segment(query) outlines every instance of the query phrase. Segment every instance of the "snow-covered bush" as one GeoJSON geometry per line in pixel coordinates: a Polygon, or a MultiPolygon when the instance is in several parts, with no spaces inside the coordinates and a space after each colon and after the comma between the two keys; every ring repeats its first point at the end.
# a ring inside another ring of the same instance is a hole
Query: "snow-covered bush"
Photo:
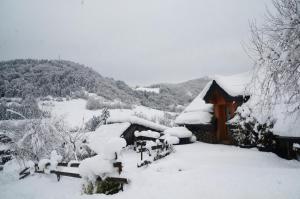
{"type": "Polygon", "coordinates": [[[228,122],[229,130],[234,141],[236,145],[243,146],[256,146],[264,150],[270,150],[272,146],[272,138],[273,134],[272,134],[271,130],[273,126],[273,122],[269,119],[265,120],[264,122],[260,122],[255,116],[251,108],[249,108],[247,103],[237,109],[235,117],[228,122]]]}
{"type": "Polygon", "coordinates": [[[20,159],[27,160],[31,160],[38,161],[43,158],[48,157],[53,150],[56,150],[63,154],[63,143],[67,142],[66,137],[67,134],[63,120],[59,118],[49,118],[47,119],[42,119],[26,120],[24,126],[23,132],[16,134],[12,139],[13,141],[12,148],[15,152],[16,157],[20,159]]]}
{"type": "Polygon", "coordinates": [[[251,109],[246,106],[242,106],[237,109],[235,117],[228,122],[229,130],[233,139],[234,143],[240,146],[256,146],[258,139],[258,133],[256,128],[258,124],[258,122],[251,114],[251,109]]]}
{"type": "Polygon", "coordinates": [[[102,114],[99,116],[93,116],[85,125],[85,129],[88,131],[94,131],[101,125],[106,124],[108,119],[110,116],[110,112],[106,106],[102,111],[102,114]]]}
{"type": "Polygon", "coordinates": [[[76,161],[86,159],[84,158],[90,157],[94,154],[93,153],[85,141],[86,140],[86,136],[85,132],[81,129],[77,129],[77,130],[69,132],[64,136],[63,150],[62,151],[63,161],[68,162],[75,159],[76,161]]]}
{"type": "Polygon", "coordinates": [[[85,129],[88,131],[95,131],[97,127],[98,127],[101,122],[102,119],[101,116],[94,116],[89,120],[87,121],[85,125],[85,129]]]}

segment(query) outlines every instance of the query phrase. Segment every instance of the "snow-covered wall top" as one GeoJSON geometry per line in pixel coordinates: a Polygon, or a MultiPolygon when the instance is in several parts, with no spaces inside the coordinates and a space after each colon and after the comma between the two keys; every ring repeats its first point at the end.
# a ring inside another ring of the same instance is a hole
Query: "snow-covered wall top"
{"type": "Polygon", "coordinates": [[[153,122],[134,116],[129,116],[123,117],[125,116],[119,116],[115,115],[108,118],[107,122],[110,123],[119,123],[128,122],[128,123],[141,125],[152,129],[155,130],[159,131],[163,131],[169,127],[167,127],[153,122]]]}

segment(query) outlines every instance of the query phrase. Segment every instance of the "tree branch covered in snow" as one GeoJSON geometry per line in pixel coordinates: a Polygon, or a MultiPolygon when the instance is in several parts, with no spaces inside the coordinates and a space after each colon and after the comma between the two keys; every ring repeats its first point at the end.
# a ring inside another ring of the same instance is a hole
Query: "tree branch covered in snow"
{"type": "Polygon", "coordinates": [[[287,112],[293,113],[299,111],[300,107],[300,24],[300,12],[299,8],[300,4],[300,0],[274,0],[273,3],[276,11],[274,15],[268,10],[268,16],[265,24],[262,27],[258,27],[254,22],[251,26],[252,36],[252,46],[254,50],[256,63],[253,82],[254,84],[253,88],[256,94],[260,95],[260,101],[259,105],[262,107],[267,107],[271,110],[273,105],[280,103],[285,104],[287,112]],[[261,91],[261,93],[257,93],[257,89],[261,91]]]}

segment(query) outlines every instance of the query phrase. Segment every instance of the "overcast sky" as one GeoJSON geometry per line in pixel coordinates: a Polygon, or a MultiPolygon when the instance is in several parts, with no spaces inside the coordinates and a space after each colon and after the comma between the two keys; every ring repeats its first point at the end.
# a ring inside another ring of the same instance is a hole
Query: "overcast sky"
{"type": "Polygon", "coordinates": [[[252,67],[252,62],[243,50],[242,42],[249,42],[249,20],[255,19],[260,23],[264,17],[266,5],[270,5],[270,0],[119,0],[0,0],[0,60],[6,60],[18,58],[30,58],[63,59],[82,63],[95,69],[103,75],[123,80],[131,85],[145,85],[161,82],[178,82],[213,74],[231,74],[248,70],[252,67]]]}

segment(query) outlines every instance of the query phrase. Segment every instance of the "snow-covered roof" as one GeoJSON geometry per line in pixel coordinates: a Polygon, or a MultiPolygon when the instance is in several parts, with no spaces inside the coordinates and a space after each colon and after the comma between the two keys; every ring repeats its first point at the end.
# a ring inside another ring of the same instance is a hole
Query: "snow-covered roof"
{"type": "Polygon", "coordinates": [[[176,125],[177,124],[207,124],[211,122],[211,119],[213,115],[211,113],[213,110],[213,105],[211,104],[206,103],[203,99],[204,96],[207,91],[211,85],[212,82],[209,82],[203,90],[185,109],[175,120],[176,125]]]}
{"type": "Polygon", "coordinates": [[[252,77],[250,72],[243,73],[229,76],[224,76],[216,75],[212,77],[212,81],[208,82],[207,84],[201,92],[185,109],[176,119],[175,122],[177,124],[209,124],[211,121],[213,109],[213,105],[205,102],[204,98],[207,93],[212,85],[214,81],[228,93],[232,97],[246,94],[245,88],[250,81],[252,77]]]}
{"type": "Polygon", "coordinates": [[[252,77],[251,72],[244,72],[246,73],[242,73],[229,76],[225,76],[215,75],[213,78],[219,86],[223,88],[230,96],[235,97],[233,96],[245,95],[246,93],[246,87],[250,82],[252,77]]]}
{"type": "Polygon", "coordinates": [[[300,137],[300,116],[299,112],[289,113],[285,110],[286,106],[281,104],[276,104],[273,110],[272,117],[274,120],[275,118],[275,123],[272,131],[273,131],[274,134],[277,135],[285,137],[300,137]]]}
{"type": "Polygon", "coordinates": [[[99,150],[99,147],[101,147],[108,144],[106,142],[111,139],[118,138],[128,129],[131,124],[127,122],[123,122],[125,123],[118,123],[102,125],[93,132],[86,133],[88,145],[90,146],[90,148],[96,152],[100,151],[99,150]]]}
{"type": "Polygon", "coordinates": [[[184,138],[191,137],[193,135],[192,132],[185,127],[174,127],[166,129],[163,133],[166,135],[174,136],[180,138],[184,138]]]}
{"type": "Polygon", "coordinates": [[[112,116],[106,121],[109,123],[119,123],[128,122],[128,123],[141,125],[152,129],[155,130],[159,131],[163,131],[168,128],[168,127],[152,122],[148,120],[143,119],[135,116],[120,116],[114,115],[116,116],[112,116]]]}
{"type": "Polygon", "coordinates": [[[90,132],[88,138],[89,136],[89,140],[98,139],[102,139],[102,137],[119,137],[127,130],[130,125],[130,123],[129,122],[126,122],[122,123],[117,123],[102,125],[98,128],[94,131],[96,132],[90,132]]]}

